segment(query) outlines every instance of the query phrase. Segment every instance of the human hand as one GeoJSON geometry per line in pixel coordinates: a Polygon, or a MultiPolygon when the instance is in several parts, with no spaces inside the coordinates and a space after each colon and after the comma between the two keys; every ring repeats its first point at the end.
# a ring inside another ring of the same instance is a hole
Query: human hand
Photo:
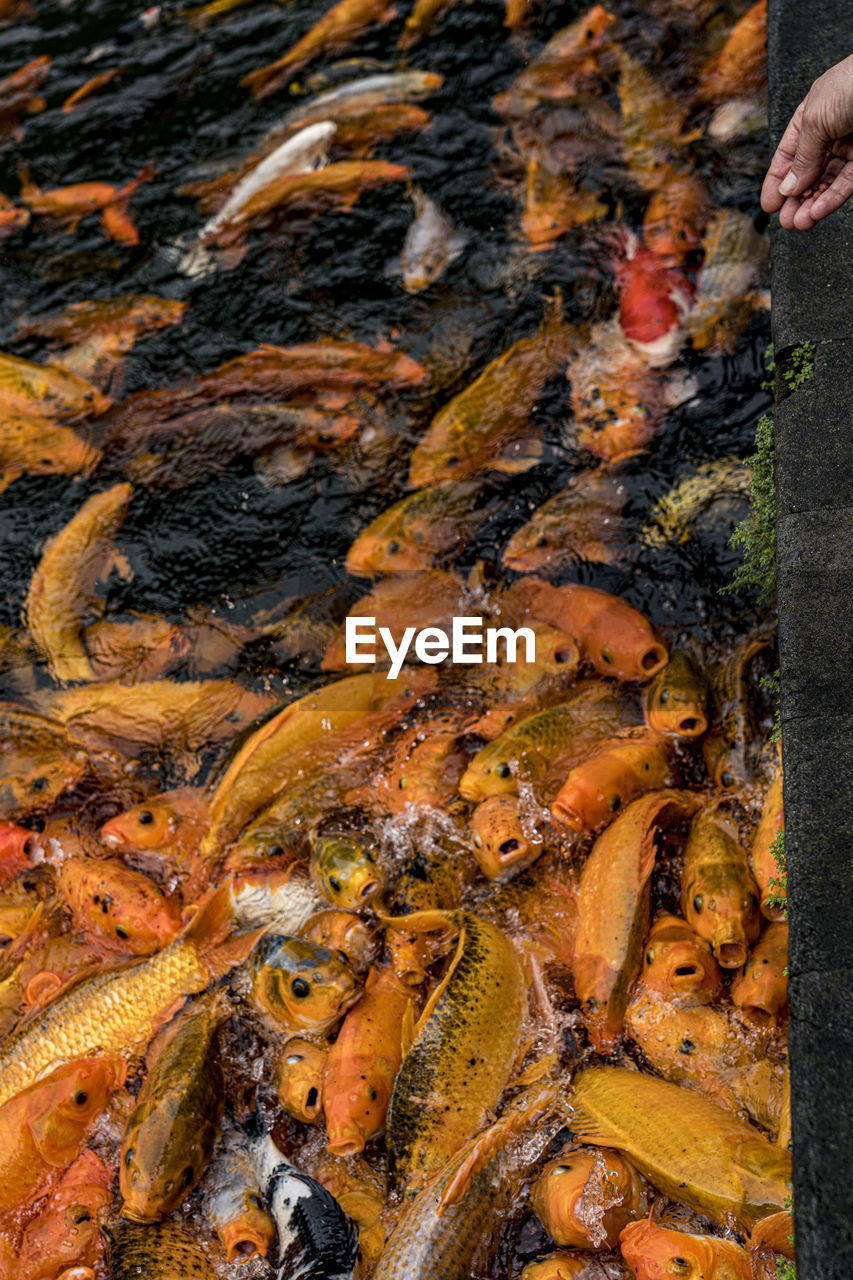
{"type": "Polygon", "coordinates": [[[841,206],[853,192],[853,59],[852,55],[829,69],[815,81],[802,103],[797,108],[774,154],[762,187],[761,206],[768,213],[779,212],[780,224],[787,229],[807,230],[841,206]]]}

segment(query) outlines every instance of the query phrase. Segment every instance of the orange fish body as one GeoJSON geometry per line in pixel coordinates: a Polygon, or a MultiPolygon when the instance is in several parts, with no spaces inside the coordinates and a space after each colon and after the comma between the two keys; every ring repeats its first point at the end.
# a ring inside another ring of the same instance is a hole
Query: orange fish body
{"type": "Polygon", "coordinates": [[[582,1278],[588,1267],[587,1261],[581,1257],[575,1257],[568,1253],[559,1253],[528,1264],[521,1273],[520,1280],[575,1280],[575,1278],[582,1278]]]}
{"type": "Polygon", "coordinates": [[[28,1225],[19,1246],[19,1269],[15,1273],[17,1280],[53,1280],[60,1275],[69,1280],[84,1280],[85,1275],[92,1276],[104,1263],[105,1243],[98,1224],[110,1204],[112,1173],[92,1151],[87,1148],[69,1167],[36,1220],[28,1225]]]}
{"type": "Polygon", "coordinates": [[[121,948],[138,955],[150,955],[166,946],[181,930],[181,904],[179,899],[167,898],[152,880],[126,866],[117,858],[70,858],[63,863],[59,878],[66,905],[70,907],[75,929],[116,940],[121,948]]]}
{"type": "Polygon", "coordinates": [[[365,923],[356,913],[332,909],[318,911],[308,919],[300,931],[300,936],[306,940],[344,954],[354,970],[360,973],[365,972],[374,958],[377,948],[376,941],[365,923]]]}
{"type": "Polygon", "coordinates": [[[533,250],[543,250],[551,247],[564,232],[592,221],[598,221],[607,215],[607,207],[594,191],[578,185],[564,173],[552,173],[535,154],[528,162],[525,179],[524,206],[521,217],[521,227],[533,250]]]}
{"type": "Polygon", "coordinates": [[[23,112],[34,112],[44,109],[45,100],[35,96],[35,92],[45,80],[52,64],[52,59],[43,55],[26,64],[0,81],[0,135],[12,132],[23,112]]]}
{"type": "Polygon", "coordinates": [[[753,875],[760,892],[762,913],[768,920],[779,921],[785,918],[786,908],[786,896],[784,869],[784,853],[777,854],[773,847],[784,827],[783,774],[781,768],[770,785],[765,797],[759,824],[756,830],[750,854],[750,859],[753,875]]]}
{"type": "Polygon", "coordinates": [[[561,306],[557,301],[536,334],[520,339],[487,365],[477,378],[438,412],[411,456],[408,481],[410,487],[419,488],[455,478],[459,480],[483,470],[492,469],[513,473],[529,469],[541,455],[542,443],[530,433],[529,417],[548,379],[563,372],[569,358],[577,349],[575,334],[562,318],[561,306]]]}
{"type": "Polygon", "coordinates": [[[768,923],[752,951],[743,971],[732,983],[731,994],[733,1003],[760,1025],[769,1025],[784,1018],[788,1007],[787,961],[788,957],[788,926],[786,922],[768,923]]]}
{"type": "Polygon", "coordinates": [[[153,616],[134,616],[125,622],[105,619],[86,628],[84,639],[95,678],[110,680],[124,679],[129,681],[154,679],[174,669],[189,652],[191,640],[188,634],[165,618],[153,616]]]}
{"type": "Polygon", "coordinates": [[[599,55],[609,47],[608,30],[617,19],[600,4],[595,4],[575,21],[557,33],[523,71],[507,92],[495,99],[493,106],[499,112],[512,115],[523,114],[538,101],[556,101],[573,97],[581,89],[600,79],[599,55]]]}
{"type": "Polygon", "coordinates": [[[208,797],[203,790],[187,787],[153,796],[105,823],[100,830],[100,838],[109,848],[128,856],[133,863],[161,874],[180,876],[182,889],[189,901],[193,897],[203,875],[209,871],[209,864],[198,857],[198,847],[209,827],[208,797]]]}
{"type": "Polygon", "coordinates": [[[243,77],[240,83],[251,88],[255,97],[260,99],[273,92],[295,74],[299,69],[318,56],[346,49],[355,38],[374,23],[391,21],[397,10],[385,0],[339,0],[281,59],[243,77]]]}
{"type": "Polygon", "coordinates": [[[542,841],[526,834],[520,817],[518,797],[503,795],[493,795],[481,802],[471,816],[471,835],[474,856],[482,872],[491,879],[499,881],[511,877],[532,864],[543,851],[542,841]]]}
{"type": "Polygon", "coordinates": [[[620,1236],[622,1255],[631,1267],[637,1280],[668,1280],[676,1275],[684,1276],[684,1280],[751,1280],[749,1255],[735,1243],[718,1237],[695,1235],[667,1229],[653,1222],[651,1217],[630,1224],[623,1229],[620,1236]]]}
{"type": "Polygon", "coordinates": [[[42,191],[28,183],[22,187],[21,198],[33,213],[61,219],[73,230],[82,218],[91,213],[100,212],[104,229],[110,238],[123,243],[138,244],[140,235],[127,214],[127,203],[137,187],[154,176],[154,170],[146,166],[137,178],[122,188],[101,182],[87,182],[74,184],[61,188],[42,191]]]}
{"type": "Polygon", "coordinates": [[[576,831],[597,831],[612,821],[614,814],[645,792],[654,791],[671,783],[670,749],[666,739],[658,734],[644,734],[638,736],[612,740],[595,750],[593,754],[572,769],[551,805],[552,818],[576,831]]]}
{"type": "Polygon", "coordinates": [[[571,382],[572,417],[578,445],[605,463],[614,463],[641,453],[655,436],[665,420],[668,409],[659,375],[650,367],[648,358],[629,342],[622,330],[618,318],[592,326],[590,342],[581,348],[569,365],[567,375],[571,382]]]}
{"type": "Polygon", "coordinates": [[[679,917],[665,914],[656,919],[648,936],[644,953],[640,981],[644,989],[657,992],[671,1000],[695,1003],[707,1003],[717,995],[722,983],[722,975],[708,943],[697,934],[679,917]]]}
{"type": "Polygon", "coordinates": [[[392,968],[371,969],[362,998],[349,1012],[325,1063],[323,1090],[329,1153],[341,1156],[351,1156],[361,1151],[366,1142],[382,1133],[395,1079],[402,1060],[402,1030],[404,1019],[412,1007],[411,987],[400,980],[392,968]]]}
{"type": "Polygon", "coordinates": [[[428,935],[420,934],[389,927],[386,932],[386,942],[391,966],[401,982],[410,988],[418,986],[426,981],[431,965],[436,961],[436,955],[430,944],[428,935]]]}
{"type": "MultiPolygon", "coordinates": [[[[385,578],[376,584],[371,591],[353,606],[348,616],[365,616],[374,618],[373,625],[378,638],[380,627],[387,627],[398,646],[407,627],[424,628],[428,626],[450,627],[453,616],[464,613],[468,597],[462,579],[451,573],[438,569],[428,569],[417,577],[417,590],[413,590],[413,580],[406,576],[385,578]]],[[[337,670],[347,666],[345,631],[341,631],[327,650],[322,661],[322,670],[337,670]]],[[[381,642],[377,639],[374,649],[377,662],[390,662],[387,652],[383,654],[381,642]]],[[[368,646],[362,645],[360,653],[365,654],[368,646]]]]}
{"type": "Polygon", "coordinates": [[[766,83],[767,0],[757,0],[734,26],[720,54],[709,63],[702,73],[697,97],[702,103],[717,104],[732,98],[742,98],[764,93],[766,83]]]}
{"type": "Polygon", "coordinates": [[[30,1085],[0,1107],[0,1150],[3,1154],[0,1184],[0,1212],[7,1213],[20,1208],[36,1195],[42,1195],[56,1184],[62,1172],[80,1152],[95,1121],[105,1107],[112,1091],[125,1081],[125,1065],[123,1060],[114,1056],[80,1058],[57,1068],[44,1078],[30,1085]]]}
{"type": "Polygon", "coordinates": [[[710,943],[719,964],[724,968],[737,969],[745,964],[749,945],[759,937],[761,917],[758,906],[758,890],[752,877],[746,854],[728,827],[713,808],[695,815],[686,846],[681,886],[682,911],[690,926],[710,943]]]}
{"type": "Polygon", "coordinates": [[[117,67],[91,78],[68,96],[63,103],[61,109],[64,114],[72,112],[77,105],[96,93],[104,86],[123,73],[124,68],[117,67]]]}
{"type": "Polygon", "coordinates": [[[648,930],[651,875],[655,864],[659,831],[694,812],[698,802],[693,793],[670,791],[646,795],[630,804],[597,840],[582,870],[577,902],[578,920],[572,965],[575,988],[582,1004],[593,1045],[600,1052],[613,1048],[621,1032],[630,989],[641,970],[643,941],[648,930]]]}
{"type": "Polygon", "coordinates": [[[645,721],[652,730],[690,740],[702,736],[707,730],[709,723],[707,683],[699,677],[684,652],[674,653],[667,666],[656,675],[646,690],[645,703],[645,721]]]}
{"type": "Polygon", "coordinates": [[[624,599],[600,590],[569,583],[558,588],[531,576],[515,582],[507,594],[513,614],[520,611],[526,616],[549,624],[573,637],[579,646],[582,659],[590,662],[600,674],[623,680],[648,680],[666,665],[669,653],[649,621],[624,599]]]}
{"type": "Polygon", "coordinates": [[[503,553],[503,563],[507,568],[526,574],[560,566],[567,561],[580,559],[603,563],[613,563],[625,550],[620,518],[627,499],[625,483],[602,469],[592,469],[574,475],[566,488],[555,495],[534,513],[530,520],[513,534],[503,553]]]}
{"type": "Polygon", "coordinates": [[[676,355],[680,345],[679,332],[692,300],[692,287],[680,269],[668,266],[646,246],[637,246],[631,256],[626,256],[617,267],[617,286],[619,294],[619,320],[623,333],[653,364],[668,363],[676,355]]]}
{"type": "Polygon", "coordinates": [[[556,1245],[585,1250],[611,1250],[617,1246],[620,1231],[647,1206],[639,1178],[626,1160],[612,1151],[580,1150],[567,1152],[547,1164],[531,1189],[531,1199],[534,1210],[556,1245]]]}
{"type": "Polygon", "coordinates": [[[282,1049],[277,1071],[276,1087],[278,1099],[284,1110],[305,1124],[319,1123],[323,1114],[323,1077],[328,1051],[326,1047],[298,1038],[287,1040],[282,1049]]]}
{"type": "Polygon", "coordinates": [[[451,728],[443,732],[443,723],[420,725],[403,736],[396,744],[390,760],[364,790],[365,799],[380,800],[394,814],[403,813],[409,804],[438,808],[448,802],[455,793],[466,764],[466,757],[458,746],[459,733],[451,728]]]}

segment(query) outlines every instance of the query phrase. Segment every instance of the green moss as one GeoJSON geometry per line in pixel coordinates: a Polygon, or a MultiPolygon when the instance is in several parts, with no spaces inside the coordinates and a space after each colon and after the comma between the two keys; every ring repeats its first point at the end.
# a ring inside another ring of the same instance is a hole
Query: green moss
{"type": "Polygon", "coordinates": [[[788,354],[781,372],[782,379],[788,391],[793,392],[799,389],[814,374],[814,365],[815,347],[814,343],[805,341],[792,349],[788,354]]]}

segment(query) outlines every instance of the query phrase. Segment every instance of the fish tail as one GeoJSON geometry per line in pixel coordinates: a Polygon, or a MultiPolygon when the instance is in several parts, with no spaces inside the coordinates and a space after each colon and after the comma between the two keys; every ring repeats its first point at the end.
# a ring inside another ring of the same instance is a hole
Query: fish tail
{"type": "Polygon", "coordinates": [[[264,925],[250,932],[237,935],[222,943],[206,955],[205,959],[213,977],[221,977],[228,973],[230,969],[242,963],[246,960],[256,944],[266,931],[268,926],[264,925]]]}

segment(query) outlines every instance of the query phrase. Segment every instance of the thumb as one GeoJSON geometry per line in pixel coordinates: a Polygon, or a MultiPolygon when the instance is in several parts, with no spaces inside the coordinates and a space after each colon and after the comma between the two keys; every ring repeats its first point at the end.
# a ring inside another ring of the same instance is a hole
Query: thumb
{"type": "Polygon", "coordinates": [[[786,197],[796,195],[806,189],[822,172],[828,145],[831,141],[816,121],[804,114],[796,150],[790,169],[778,188],[779,194],[786,197]]]}

